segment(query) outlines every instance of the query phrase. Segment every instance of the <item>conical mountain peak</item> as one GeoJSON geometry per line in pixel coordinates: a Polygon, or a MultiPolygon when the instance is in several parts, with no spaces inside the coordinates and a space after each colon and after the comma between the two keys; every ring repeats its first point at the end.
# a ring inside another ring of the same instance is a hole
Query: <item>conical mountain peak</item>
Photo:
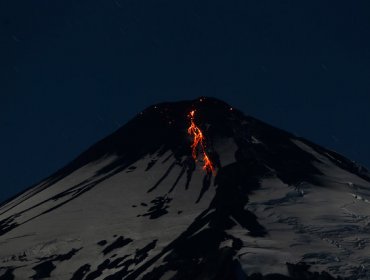
{"type": "Polygon", "coordinates": [[[40,183],[0,206],[0,279],[180,279],[333,279],[337,277],[370,277],[367,257],[370,247],[367,241],[370,193],[370,176],[366,169],[338,154],[306,140],[262,122],[215,98],[200,97],[195,100],[163,103],[148,107],[115,132],[89,148],[69,164],[40,183]]]}

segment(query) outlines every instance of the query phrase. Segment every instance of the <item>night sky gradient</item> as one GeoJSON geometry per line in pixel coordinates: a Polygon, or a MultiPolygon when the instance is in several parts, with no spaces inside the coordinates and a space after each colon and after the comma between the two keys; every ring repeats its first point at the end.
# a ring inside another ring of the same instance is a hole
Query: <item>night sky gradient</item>
{"type": "Polygon", "coordinates": [[[1,201],[46,177],[67,163],[95,142],[111,133],[147,106],[155,103],[193,98],[205,95],[222,99],[248,114],[334,150],[370,168],[370,1],[308,1],[256,0],[252,1],[232,0],[57,0],[13,1],[0,1],[0,126],[1,130],[0,197],[1,201]]]}

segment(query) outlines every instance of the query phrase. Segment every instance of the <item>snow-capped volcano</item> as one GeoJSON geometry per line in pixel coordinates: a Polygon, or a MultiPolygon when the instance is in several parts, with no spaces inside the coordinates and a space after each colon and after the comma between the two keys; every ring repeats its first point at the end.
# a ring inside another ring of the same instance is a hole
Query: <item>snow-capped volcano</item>
{"type": "Polygon", "coordinates": [[[222,101],[211,98],[201,98],[191,101],[161,104],[147,108],[116,132],[94,145],[65,167],[40,183],[0,206],[0,279],[147,279],[333,279],[337,277],[356,279],[370,279],[370,175],[367,170],[334,152],[245,115],[222,101]]]}

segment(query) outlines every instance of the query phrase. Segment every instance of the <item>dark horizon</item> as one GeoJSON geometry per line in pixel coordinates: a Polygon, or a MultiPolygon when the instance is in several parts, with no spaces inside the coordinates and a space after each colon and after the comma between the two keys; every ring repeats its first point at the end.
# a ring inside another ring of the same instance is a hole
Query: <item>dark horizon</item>
{"type": "Polygon", "coordinates": [[[366,167],[370,167],[370,111],[370,35],[369,1],[325,3],[298,3],[294,1],[223,1],[202,2],[192,1],[162,2],[113,0],[109,1],[41,1],[34,3],[16,0],[8,3],[0,3],[1,74],[0,93],[0,123],[2,134],[0,145],[2,149],[0,202],[43,179],[62,167],[91,145],[113,132],[146,107],[161,102],[193,99],[199,96],[212,96],[223,100],[247,114],[340,153],[366,167]]]}

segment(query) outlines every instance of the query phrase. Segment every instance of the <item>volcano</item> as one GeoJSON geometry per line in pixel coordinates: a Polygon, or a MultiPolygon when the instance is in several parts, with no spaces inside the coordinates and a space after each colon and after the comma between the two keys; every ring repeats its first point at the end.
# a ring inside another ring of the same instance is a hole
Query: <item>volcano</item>
{"type": "Polygon", "coordinates": [[[116,132],[92,146],[58,172],[0,205],[0,279],[107,279],[142,279],[146,280],[169,279],[179,280],[226,279],[370,279],[370,172],[339,154],[251,117],[217,99],[203,97],[195,100],[154,105],[141,112],[116,132]]]}

